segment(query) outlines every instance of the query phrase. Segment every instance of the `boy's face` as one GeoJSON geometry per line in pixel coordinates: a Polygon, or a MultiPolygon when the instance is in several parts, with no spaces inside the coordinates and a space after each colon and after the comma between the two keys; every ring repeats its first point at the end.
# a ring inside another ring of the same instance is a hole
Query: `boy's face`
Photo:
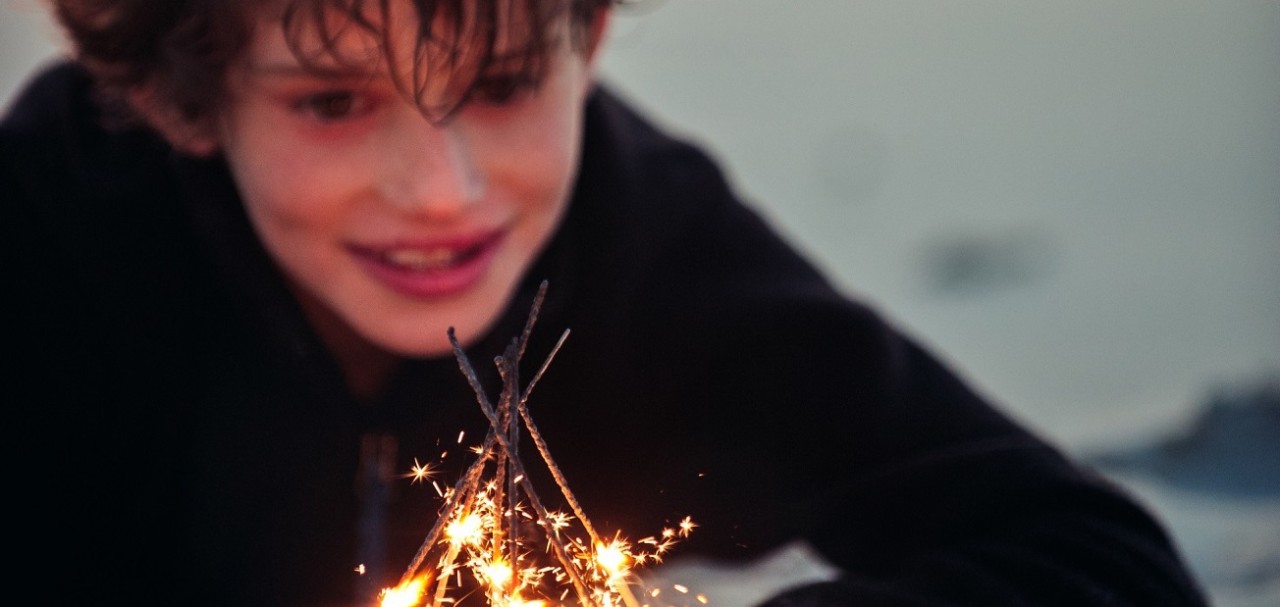
{"type": "Polygon", "coordinates": [[[546,76],[537,88],[519,87],[499,68],[480,75],[479,94],[443,124],[432,124],[396,89],[384,69],[320,73],[300,67],[277,22],[259,27],[244,59],[229,74],[230,100],[217,125],[217,144],[225,154],[257,234],[290,281],[309,317],[329,339],[357,338],[401,355],[438,355],[451,351],[445,330],[452,325],[464,344],[476,338],[496,320],[526,271],[552,235],[565,210],[579,160],[582,107],[591,84],[591,60],[595,44],[586,51],[572,48],[566,38],[549,53],[546,76]]]}

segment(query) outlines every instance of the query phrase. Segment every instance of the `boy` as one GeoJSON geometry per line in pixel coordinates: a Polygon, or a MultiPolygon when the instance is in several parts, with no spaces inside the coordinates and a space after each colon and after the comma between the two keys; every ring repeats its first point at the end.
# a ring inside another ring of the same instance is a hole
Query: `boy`
{"type": "MultiPolygon", "coordinates": [[[[24,556],[40,572],[55,574],[68,603],[110,597],[143,604],[182,601],[220,605],[368,605],[401,574],[435,516],[436,496],[403,477],[418,462],[449,451],[456,466],[487,426],[447,341],[451,326],[473,360],[491,359],[522,326],[538,283],[551,285],[528,350],[535,365],[565,327],[574,331],[529,403],[566,476],[597,527],[636,534],[690,514],[702,525],[681,551],[740,563],[800,541],[841,572],[837,580],[778,590],[777,604],[900,605],[1202,605],[1201,595],[1157,522],[1123,495],[999,414],[932,357],[873,312],[843,296],[736,199],[706,155],[657,131],[591,79],[611,8],[600,0],[173,2],[63,0],[55,5],[78,50],[76,62],[50,69],[19,100],[0,133],[0,178],[9,211],[20,331],[12,342],[25,358],[14,377],[32,435],[34,507],[24,515],[47,532],[24,556]],[[88,473],[69,482],[59,474],[88,467],[88,473]],[[84,515],[52,514],[71,506],[84,515]]],[[[477,365],[487,387],[498,381],[490,365],[477,365]]]]}

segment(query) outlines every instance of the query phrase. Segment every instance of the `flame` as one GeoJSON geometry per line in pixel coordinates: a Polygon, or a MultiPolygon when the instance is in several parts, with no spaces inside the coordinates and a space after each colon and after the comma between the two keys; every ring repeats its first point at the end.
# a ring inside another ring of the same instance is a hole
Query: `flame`
{"type": "Polygon", "coordinates": [[[491,587],[498,588],[506,588],[511,582],[514,574],[511,566],[502,560],[497,560],[477,567],[477,572],[491,587]]]}
{"type": "Polygon", "coordinates": [[[424,575],[415,578],[394,588],[388,588],[383,590],[380,596],[379,607],[414,607],[420,604],[428,581],[428,576],[424,575]]]}
{"type": "Polygon", "coordinates": [[[609,573],[611,578],[626,574],[630,559],[628,557],[629,547],[619,539],[615,539],[609,545],[597,544],[595,562],[609,573]]]}
{"type": "Polygon", "coordinates": [[[446,530],[446,535],[451,543],[455,545],[464,544],[477,544],[481,541],[483,528],[485,523],[482,517],[474,513],[468,513],[450,523],[446,530]]]}

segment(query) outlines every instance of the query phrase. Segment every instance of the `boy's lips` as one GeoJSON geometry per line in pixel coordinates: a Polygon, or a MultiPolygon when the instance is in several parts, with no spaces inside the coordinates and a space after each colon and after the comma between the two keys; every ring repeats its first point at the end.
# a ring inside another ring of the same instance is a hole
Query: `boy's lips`
{"type": "Polygon", "coordinates": [[[350,244],[347,248],[359,265],[374,279],[400,294],[415,298],[436,298],[454,295],[466,290],[482,278],[501,244],[505,233],[502,229],[466,237],[426,241],[399,241],[393,244],[370,246],[350,244]]]}

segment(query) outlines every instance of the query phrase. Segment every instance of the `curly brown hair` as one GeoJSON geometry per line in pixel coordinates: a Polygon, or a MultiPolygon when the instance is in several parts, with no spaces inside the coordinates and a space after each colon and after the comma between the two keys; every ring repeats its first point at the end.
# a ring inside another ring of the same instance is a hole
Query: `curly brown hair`
{"type": "Polygon", "coordinates": [[[146,84],[150,96],[169,107],[180,119],[194,124],[208,117],[225,100],[226,70],[252,40],[253,28],[264,11],[277,11],[287,40],[304,66],[325,59],[348,63],[361,59],[342,54],[339,39],[354,32],[374,37],[384,60],[395,63],[398,55],[393,52],[390,12],[410,4],[418,24],[417,45],[401,64],[389,66],[397,85],[430,116],[444,117],[468,100],[478,76],[494,61],[517,66],[521,76],[536,83],[541,78],[545,55],[558,41],[558,25],[568,13],[573,41],[580,45],[593,16],[616,0],[52,0],[55,12],[74,45],[77,59],[92,72],[106,97],[120,102],[129,90],[146,84]],[[426,96],[427,76],[448,80],[447,96],[426,96]]]}

